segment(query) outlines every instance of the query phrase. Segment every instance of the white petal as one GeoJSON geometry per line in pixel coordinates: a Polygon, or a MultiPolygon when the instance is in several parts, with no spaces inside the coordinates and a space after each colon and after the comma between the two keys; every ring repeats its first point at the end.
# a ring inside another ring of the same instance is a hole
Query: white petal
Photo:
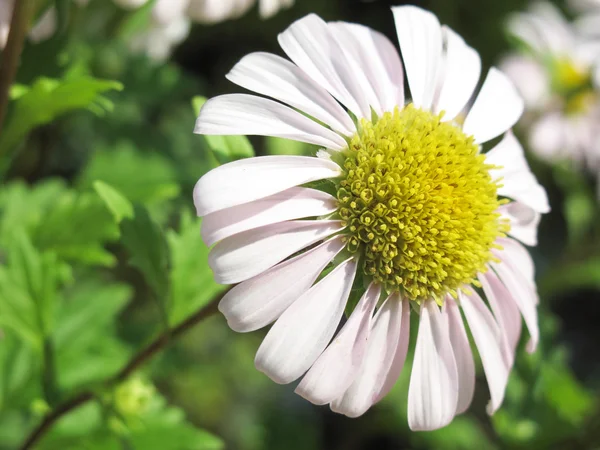
{"type": "Polygon", "coordinates": [[[461,37],[448,27],[442,27],[446,42],[446,53],[444,69],[442,75],[442,84],[439,99],[435,108],[435,114],[445,110],[444,120],[452,120],[460,113],[470,99],[479,80],[481,69],[481,61],[479,55],[474,49],[467,45],[461,37]]]}
{"type": "Polygon", "coordinates": [[[499,213],[510,221],[511,228],[508,234],[518,239],[525,244],[531,246],[537,245],[537,232],[539,223],[541,219],[541,214],[523,203],[519,202],[512,202],[498,208],[499,213]]]}
{"type": "Polygon", "coordinates": [[[401,6],[392,8],[401,51],[404,62],[413,104],[419,108],[428,109],[432,106],[437,86],[442,57],[442,34],[440,24],[435,15],[423,9],[413,6],[401,6]]]}
{"type": "Polygon", "coordinates": [[[264,327],[275,320],[296,300],[310,288],[319,275],[344,246],[341,236],[337,236],[316,247],[276,266],[259,275],[236,286],[227,293],[219,303],[219,309],[225,316],[230,327],[236,332],[248,332],[264,327]]]}
{"type": "Polygon", "coordinates": [[[519,201],[541,213],[546,213],[550,211],[548,200],[545,189],[540,185],[529,167],[524,155],[523,149],[513,134],[509,131],[499,144],[486,154],[486,163],[498,166],[502,168],[492,170],[491,173],[495,178],[503,178],[502,182],[503,186],[498,189],[498,194],[519,201]]]}
{"type": "Polygon", "coordinates": [[[339,166],[330,160],[321,158],[298,156],[265,156],[238,160],[218,167],[205,174],[196,184],[194,190],[194,202],[198,216],[205,216],[210,213],[257,200],[308,182],[340,176],[342,172],[339,166]]]}
{"type": "Polygon", "coordinates": [[[509,78],[497,69],[492,67],[474,103],[465,120],[463,131],[468,135],[473,135],[477,143],[484,143],[500,135],[510,129],[520,118],[524,110],[524,102],[509,78]]]}
{"type": "Polygon", "coordinates": [[[225,209],[209,214],[203,218],[201,230],[204,241],[208,247],[225,238],[241,232],[274,223],[282,222],[287,220],[323,216],[334,212],[337,208],[337,200],[332,196],[324,192],[313,189],[301,187],[294,187],[289,189],[255,201],[225,209]]]}
{"type": "MultiPolygon", "coordinates": [[[[490,265],[498,275],[502,282],[506,287],[520,310],[529,332],[531,338],[527,345],[527,349],[530,353],[534,351],[539,340],[539,330],[536,306],[537,302],[537,296],[535,292],[532,288],[523,274],[512,270],[505,261],[500,263],[490,263],[490,265]]],[[[498,254],[501,258],[502,253],[498,254]]]]}
{"type": "Polygon", "coordinates": [[[516,240],[509,238],[500,238],[495,241],[496,243],[503,247],[503,250],[492,250],[501,259],[509,264],[513,270],[523,274],[529,285],[535,288],[535,266],[532,258],[528,250],[516,240]]]}
{"type": "Polygon", "coordinates": [[[460,414],[466,411],[470,405],[473,399],[475,384],[475,367],[470,345],[468,338],[459,309],[455,301],[451,297],[447,297],[444,303],[444,307],[447,311],[449,326],[450,341],[455,359],[457,368],[458,378],[458,398],[456,414],[460,414]]]}
{"type": "Polygon", "coordinates": [[[285,138],[317,145],[336,150],[341,150],[347,147],[346,141],[338,134],[294,110],[278,102],[253,95],[243,94],[227,94],[209,99],[204,105],[196,122],[194,132],[198,134],[215,135],[258,135],[285,138]]]}
{"type": "Polygon", "coordinates": [[[371,118],[369,104],[365,92],[365,86],[361,86],[359,81],[349,65],[344,52],[324,21],[314,14],[310,14],[295,22],[282,33],[278,37],[280,45],[293,62],[322,87],[328,91],[359,118],[371,118]]]}
{"type": "Polygon", "coordinates": [[[326,404],[343,394],[346,389],[351,385],[359,370],[367,347],[371,326],[373,312],[378,302],[381,291],[380,285],[371,283],[348,320],[336,337],[319,357],[295,390],[296,393],[315,404],[321,405],[326,404]]]}
{"type": "Polygon", "coordinates": [[[395,107],[404,107],[404,80],[402,64],[398,52],[390,40],[384,35],[365,26],[342,22],[329,22],[328,26],[338,38],[341,47],[347,52],[348,60],[354,63],[353,69],[365,77],[364,82],[369,85],[376,100],[370,104],[378,114],[387,111],[393,111],[395,107]]]}
{"type": "Polygon", "coordinates": [[[255,366],[276,382],[282,384],[290,383],[306,372],[324,350],[334,334],[342,316],[353,282],[357,265],[354,260],[349,259],[341,264],[292,304],[274,324],[260,346],[255,359],[255,366]]]}
{"type": "Polygon", "coordinates": [[[215,281],[220,284],[233,284],[246,280],[263,272],[298,251],[314,243],[327,237],[343,228],[340,221],[328,221],[299,220],[268,225],[257,229],[248,230],[225,239],[216,244],[209,253],[208,262],[214,273],[215,281]]]}
{"type": "Polygon", "coordinates": [[[503,353],[509,366],[511,368],[514,361],[516,347],[520,337],[522,327],[521,322],[521,316],[518,308],[512,296],[493,270],[488,270],[487,272],[478,274],[478,278],[482,285],[484,292],[504,337],[504,342],[503,353]]]}
{"type": "Polygon", "coordinates": [[[429,300],[422,303],[419,329],[408,395],[408,422],[411,430],[434,430],[448,425],[455,415],[458,403],[458,374],[455,360],[449,338],[449,332],[447,318],[442,315],[434,301],[429,300]]]}
{"type": "Polygon", "coordinates": [[[408,347],[410,336],[410,308],[408,300],[402,300],[400,316],[402,316],[400,328],[400,335],[397,341],[395,354],[394,354],[391,365],[381,385],[373,399],[373,403],[377,403],[387,395],[392,389],[399,378],[405,362],[408,351],[408,347]]]}
{"type": "Polygon", "coordinates": [[[252,53],[241,59],[227,75],[229,80],[245,88],[263,95],[274,98],[288,104],[328,125],[335,130],[349,136],[356,132],[356,128],[349,116],[325,89],[321,88],[299,68],[287,60],[276,55],[267,53],[252,53]]]}
{"type": "Polygon", "coordinates": [[[481,359],[491,395],[491,400],[488,406],[488,413],[493,414],[499,407],[503,400],[510,368],[503,356],[503,336],[493,316],[481,298],[474,291],[472,295],[465,295],[459,291],[459,299],[481,359]]]}
{"type": "Polygon", "coordinates": [[[405,360],[409,339],[410,315],[410,307],[407,300],[403,300],[398,294],[390,295],[379,309],[374,319],[367,350],[359,372],[355,380],[345,393],[330,404],[332,410],[350,417],[357,417],[363,414],[390,390],[399,375],[405,360]]]}

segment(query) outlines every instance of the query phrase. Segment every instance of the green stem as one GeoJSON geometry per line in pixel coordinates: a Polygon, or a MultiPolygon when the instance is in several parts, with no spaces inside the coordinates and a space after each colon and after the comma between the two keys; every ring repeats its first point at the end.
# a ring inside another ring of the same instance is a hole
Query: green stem
{"type": "MultiPolygon", "coordinates": [[[[217,298],[210,303],[172,329],[168,330],[160,335],[152,342],[138,353],[113,377],[105,381],[104,385],[110,387],[125,380],[133,373],[160,351],[164,349],[171,340],[183,334],[205,319],[215,314],[218,310],[217,306],[220,298],[217,298]]],[[[60,418],[75,409],[76,409],[97,397],[92,391],[87,391],[79,394],[54,408],[30,434],[21,446],[19,450],[30,450],[51,428],[60,418]]]]}
{"type": "Polygon", "coordinates": [[[59,397],[59,393],[56,376],[54,352],[54,348],[53,344],[49,338],[45,338],[43,344],[43,366],[42,385],[45,398],[50,405],[54,405],[57,401],[59,397]]]}
{"type": "Polygon", "coordinates": [[[25,38],[29,30],[30,22],[34,12],[34,0],[17,0],[14,6],[7,43],[2,56],[2,63],[0,66],[0,132],[1,134],[8,107],[10,93],[10,89],[16,75],[25,38]]]}

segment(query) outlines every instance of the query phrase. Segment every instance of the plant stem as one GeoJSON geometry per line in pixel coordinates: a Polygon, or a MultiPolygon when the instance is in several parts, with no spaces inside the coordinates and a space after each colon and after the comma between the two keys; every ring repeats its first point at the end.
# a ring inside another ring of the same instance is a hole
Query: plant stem
{"type": "Polygon", "coordinates": [[[10,29],[6,46],[3,52],[0,68],[0,133],[1,133],[7,110],[9,101],[10,89],[15,77],[19,64],[24,42],[26,35],[29,30],[30,23],[34,10],[34,0],[19,0],[15,2],[11,20],[10,29]]]}
{"type": "MultiPolygon", "coordinates": [[[[133,373],[160,351],[173,339],[183,334],[205,319],[216,313],[219,298],[217,298],[174,328],[166,331],[160,335],[146,347],[139,352],[113,377],[104,383],[108,387],[126,380],[133,373]]],[[[30,450],[53,425],[56,422],[64,415],[94,399],[96,395],[91,391],[85,391],[66,401],[60,404],[44,417],[42,421],[30,434],[21,446],[19,450],[30,450]]]]}

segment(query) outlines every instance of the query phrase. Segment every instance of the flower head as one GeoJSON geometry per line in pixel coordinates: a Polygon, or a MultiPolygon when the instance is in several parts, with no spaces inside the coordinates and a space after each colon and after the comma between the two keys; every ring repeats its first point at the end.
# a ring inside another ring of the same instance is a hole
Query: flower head
{"type": "Polygon", "coordinates": [[[409,391],[409,426],[419,430],[440,428],[469,407],[474,390],[475,367],[461,313],[462,309],[482,359],[491,394],[490,412],[500,407],[521,329],[522,314],[531,334],[530,350],[534,350],[538,335],[533,262],[518,240],[534,246],[540,214],[549,211],[546,194],[529,170],[518,141],[509,131],[523,112],[523,102],[508,79],[499,70],[491,68],[471,107],[467,107],[480,79],[480,56],[448,27],[441,27],[435,15],[414,6],[392,8],[411,96],[404,95],[404,68],[395,46],[382,34],[363,26],[341,22],[327,23],[312,14],[294,23],[278,37],[282,48],[292,61],[264,52],[245,56],[227,76],[232,82],[266,97],[242,94],[226,95],[209,100],[200,112],[195,131],[201,134],[248,134],[283,137],[321,146],[316,157],[268,156],[236,161],[214,169],[199,180],[193,193],[198,215],[203,217],[202,236],[211,249],[209,263],[219,284],[239,283],[224,296],[219,307],[235,331],[248,332],[274,323],[256,354],[256,367],[278,383],[289,383],[305,375],[295,391],[315,404],[329,404],[333,410],[352,417],[361,415],[390,391],[403,368],[408,348],[411,309],[420,317],[409,391]],[[344,311],[357,302],[341,331],[332,341],[344,311]],[[503,139],[487,153],[482,153],[482,144],[504,134],[503,139]]]}
{"type": "MultiPolygon", "coordinates": [[[[525,50],[518,54],[509,55],[500,66],[513,80],[525,100],[530,122],[529,143],[532,149],[538,156],[551,161],[565,159],[594,170],[600,168],[600,141],[597,137],[597,125],[600,118],[600,96],[598,92],[600,85],[600,55],[596,39],[579,32],[574,26],[566,21],[555,7],[547,3],[539,3],[532,6],[528,12],[514,15],[508,23],[509,32],[521,42],[525,50]]],[[[585,23],[581,22],[579,28],[585,28],[585,23]]],[[[596,18],[595,25],[599,23],[596,18]]]]}

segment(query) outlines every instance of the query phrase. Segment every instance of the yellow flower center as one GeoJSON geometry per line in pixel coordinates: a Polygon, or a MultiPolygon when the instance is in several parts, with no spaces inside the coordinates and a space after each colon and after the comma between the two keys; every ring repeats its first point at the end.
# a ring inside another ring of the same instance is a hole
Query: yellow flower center
{"type": "Polygon", "coordinates": [[[357,134],[352,138],[343,163],[345,173],[338,187],[339,213],[346,226],[347,250],[359,256],[365,275],[384,284],[388,291],[400,291],[409,299],[419,301],[432,298],[441,303],[448,292],[453,296],[462,285],[473,283],[479,271],[485,271],[486,263],[490,261],[495,240],[508,231],[508,225],[500,220],[496,210],[503,201],[497,198],[497,185],[488,172],[494,167],[485,163],[485,157],[478,153],[478,146],[455,125],[441,121],[442,115],[437,116],[410,105],[401,110],[386,113],[374,122],[362,120],[357,134]]]}
{"type": "Polygon", "coordinates": [[[554,91],[565,98],[565,113],[568,115],[576,115],[583,114],[589,111],[598,100],[597,94],[595,92],[592,85],[592,76],[590,70],[576,65],[568,58],[556,59],[551,61],[552,86],[554,91]]]}

